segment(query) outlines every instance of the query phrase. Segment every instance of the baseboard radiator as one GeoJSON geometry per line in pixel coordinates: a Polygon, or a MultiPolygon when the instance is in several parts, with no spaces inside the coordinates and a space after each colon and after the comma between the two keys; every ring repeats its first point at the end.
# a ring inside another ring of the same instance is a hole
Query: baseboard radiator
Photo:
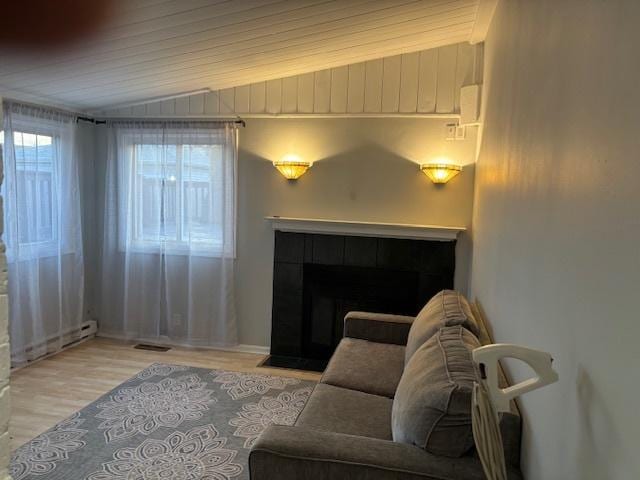
{"type": "Polygon", "coordinates": [[[59,352],[84,340],[94,336],[97,332],[97,323],[94,319],[84,322],[77,327],[69,329],[60,336],[55,335],[48,338],[42,342],[37,344],[28,346],[25,350],[26,355],[29,356],[29,353],[40,349],[44,346],[47,346],[44,354],[29,360],[25,363],[19,364],[16,368],[20,368],[51,355],[59,352]]]}

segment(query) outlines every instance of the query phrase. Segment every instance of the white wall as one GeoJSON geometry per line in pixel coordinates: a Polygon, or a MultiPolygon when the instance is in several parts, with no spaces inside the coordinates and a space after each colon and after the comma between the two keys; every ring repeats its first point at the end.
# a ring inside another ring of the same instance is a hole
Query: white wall
{"type": "Polygon", "coordinates": [[[86,265],[84,273],[84,313],[86,320],[95,314],[93,307],[95,303],[96,293],[97,269],[95,264],[97,257],[98,238],[96,226],[96,202],[101,201],[96,194],[96,158],[97,154],[96,147],[96,130],[93,124],[84,122],[78,122],[77,141],[76,147],[79,151],[79,167],[81,214],[83,238],[83,253],[86,265]]]}
{"type": "MultiPolygon", "coordinates": [[[[476,172],[471,289],[494,328],[497,340],[523,344],[553,352],[561,382],[521,398],[526,420],[523,457],[523,469],[528,479],[640,479],[640,455],[636,453],[639,435],[640,362],[638,296],[640,289],[640,116],[639,2],[627,1],[538,1],[500,1],[485,46],[484,130],[476,172]]],[[[510,365],[516,379],[527,373],[518,365],[510,365]]]]}
{"type": "MultiPolygon", "coordinates": [[[[471,220],[474,176],[473,163],[476,143],[476,128],[468,128],[465,141],[445,141],[445,119],[394,118],[365,119],[347,118],[261,119],[249,118],[239,133],[238,238],[236,292],[240,344],[267,346],[270,342],[273,255],[273,231],[265,216],[273,215],[367,221],[468,226],[471,220]],[[443,155],[466,167],[461,174],[444,187],[435,187],[419,169],[417,165],[443,155]],[[272,162],[287,153],[295,153],[315,163],[308,173],[295,182],[286,181],[273,166],[272,162]]],[[[96,237],[101,238],[102,204],[101,193],[104,181],[104,161],[106,156],[105,127],[99,127],[96,142],[98,153],[95,189],[99,198],[95,218],[96,237]]],[[[469,243],[464,235],[459,242],[456,284],[463,289],[467,284],[469,243]]],[[[99,259],[99,248],[92,260],[97,269],[99,259]]]]}
{"type": "MultiPolygon", "coordinates": [[[[271,310],[273,251],[273,231],[264,217],[270,215],[400,223],[452,225],[468,226],[471,219],[474,169],[472,163],[475,151],[475,129],[471,128],[465,141],[444,141],[445,120],[428,119],[248,119],[246,128],[240,130],[239,166],[238,253],[237,297],[241,344],[269,345],[271,310]],[[418,164],[431,160],[440,155],[445,155],[466,166],[460,175],[442,188],[434,185],[419,171],[418,164]],[[288,152],[293,152],[316,163],[305,175],[295,182],[287,182],[270,163],[288,152]]],[[[459,243],[456,282],[463,289],[466,285],[468,241],[463,237],[459,243]]]]}

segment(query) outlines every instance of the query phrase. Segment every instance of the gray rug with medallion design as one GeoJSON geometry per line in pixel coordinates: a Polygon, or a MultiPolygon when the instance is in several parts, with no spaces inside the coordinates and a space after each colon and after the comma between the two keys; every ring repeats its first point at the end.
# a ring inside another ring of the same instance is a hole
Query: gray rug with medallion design
{"type": "Polygon", "coordinates": [[[208,480],[249,479],[247,464],[249,450],[262,431],[270,424],[293,425],[316,383],[284,377],[206,369],[166,364],[154,364],[66,420],[17,449],[12,455],[10,472],[14,480],[58,480],[208,480]]]}

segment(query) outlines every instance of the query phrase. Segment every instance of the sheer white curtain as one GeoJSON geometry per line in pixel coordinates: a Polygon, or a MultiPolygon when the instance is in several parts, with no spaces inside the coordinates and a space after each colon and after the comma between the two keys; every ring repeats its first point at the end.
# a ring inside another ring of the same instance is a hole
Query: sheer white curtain
{"type": "Polygon", "coordinates": [[[109,125],[102,254],[101,308],[99,328],[102,335],[189,345],[224,346],[237,344],[233,287],[235,247],[237,132],[236,125],[228,122],[115,122],[109,125]]]}
{"type": "Polygon", "coordinates": [[[77,150],[75,118],[57,111],[12,103],[4,103],[4,181],[3,185],[5,225],[4,237],[6,245],[9,276],[10,336],[12,364],[19,365],[56,350],[78,337],[83,315],[83,299],[84,277],[77,150]]]}

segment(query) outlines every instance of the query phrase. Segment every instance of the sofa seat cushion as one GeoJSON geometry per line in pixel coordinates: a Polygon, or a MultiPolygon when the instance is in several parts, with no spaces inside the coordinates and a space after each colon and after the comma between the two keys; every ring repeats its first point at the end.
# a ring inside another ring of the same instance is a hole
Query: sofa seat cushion
{"type": "Polygon", "coordinates": [[[393,398],[404,367],[404,355],[405,347],[400,345],[372,342],[365,340],[349,338],[343,338],[334,353],[322,377],[321,382],[327,384],[393,398]]]}
{"type": "Polygon", "coordinates": [[[416,317],[409,331],[405,353],[405,364],[407,364],[414,353],[442,327],[461,325],[478,337],[480,331],[478,324],[465,297],[455,290],[444,290],[433,296],[416,317]]]}
{"type": "Polygon", "coordinates": [[[297,420],[295,425],[316,430],[388,440],[392,440],[391,425],[391,418],[392,400],[388,398],[320,383],[315,388],[309,400],[297,420]]]}
{"type": "MultiPolygon", "coordinates": [[[[486,480],[480,460],[472,455],[454,459],[432,455],[414,446],[390,441],[303,428],[296,426],[270,425],[262,433],[249,453],[250,480],[486,480]]],[[[507,468],[507,480],[523,480],[518,467],[507,468]]]]}
{"type": "Polygon", "coordinates": [[[393,401],[392,421],[393,437],[395,441],[412,444],[421,448],[432,454],[453,457],[462,456],[472,448],[474,444],[472,429],[471,408],[473,385],[477,378],[471,352],[481,345],[476,337],[461,326],[442,328],[413,355],[406,367],[393,401]]]}

